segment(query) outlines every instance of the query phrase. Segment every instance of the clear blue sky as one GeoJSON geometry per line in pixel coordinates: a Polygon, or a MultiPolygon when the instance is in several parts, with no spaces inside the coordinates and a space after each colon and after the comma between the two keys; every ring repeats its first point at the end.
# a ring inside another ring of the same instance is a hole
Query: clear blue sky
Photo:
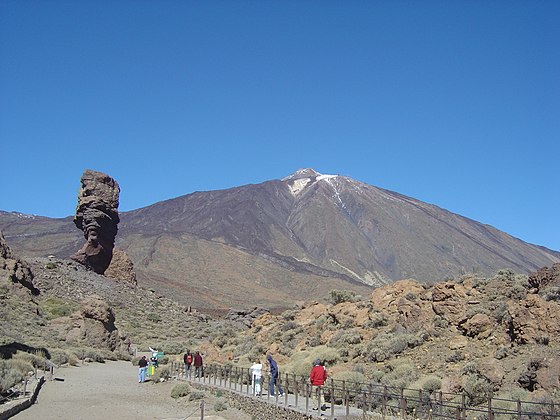
{"type": "Polygon", "coordinates": [[[425,201],[502,230],[525,241],[560,251],[560,1],[399,1],[306,0],[248,1],[0,0],[0,125],[2,187],[0,209],[60,218],[74,214],[80,177],[86,168],[106,172],[121,184],[121,212],[197,191],[221,189],[283,177],[305,166],[326,174],[340,174],[425,201]]]}

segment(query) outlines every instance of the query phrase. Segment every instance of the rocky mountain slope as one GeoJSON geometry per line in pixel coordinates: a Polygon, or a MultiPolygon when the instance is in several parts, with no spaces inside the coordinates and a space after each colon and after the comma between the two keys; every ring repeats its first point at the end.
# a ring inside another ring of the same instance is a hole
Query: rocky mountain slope
{"type": "Polygon", "coordinates": [[[145,350],[149,344],[162,350],[176,361],[187,348],[203,350],[206,362],[231,363],[246,367],[269,352],[274,354],[284,372],[306,375],[312,360],[318,357],[326,361],[331,376],[338,380],[378,382],[385,385],[454,393],[465,392],[469,404],[479,404],[490,393],[504,398],[543,402],[557,401],[560,396],[560,264],[542,269],[528,277],[505,269],[490,277],[466,274],[454,281],[446,281],[430,285],[411,280],[403,280],[377,288],[370,294],[359,296],[350,291],[332,290],[326,299],[309,300],[289,310],[276,314],[253,308],[232,313],[225,319],[218,319],[193,310],[133,283],[97,274],[72,261],[53,258],[21,259],[9,250],[0,255],[0,316],[7,321],[0,325],[0,351],[13,356],[16,349],[34,353],[41,350],[59,364],[89,354],[97,358],[95,349],[101,349],[105,358],[111,350],[123,352],[130,345],[145,350]]]}
{"type": "MultiPolygon", "coordinates": [[[[332,289],[348,289],[366,295],[370,288],[404,278],[428,282],[475,272],[490,276],[503,267],[525,274],[560,261],[560,253],[526,243],[490,226],[481,224],[432,205],[342,176],[323,175],[306,168],[282,179],[218,191],[198,192],[154,204],[144,208],[120,214],[121,220],[116,246],[125,251],[133,261],[139,284],[155,289],[168,296],[175,296],[186,304],[198,307],[228,308],[256,304],[273,307],[289,307],[292,303],[324,295],[332,289]]],[[[70,218],[54,219],[0,212],[0,227],[16,251],[25,256],[43,256],[52,254],[65,259],[79,248],[80,234],[73,226],[70,218]]]]}

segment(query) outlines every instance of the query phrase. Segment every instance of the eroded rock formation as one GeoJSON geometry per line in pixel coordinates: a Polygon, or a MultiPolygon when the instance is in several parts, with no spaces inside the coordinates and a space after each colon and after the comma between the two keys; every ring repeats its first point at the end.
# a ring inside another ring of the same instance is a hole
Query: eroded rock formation
{"type": "Polygon", "coordinates": [[[86,242],[82,248],[70,258],[86,266],[99,274],[104,274],[111,262],[116,234],[119,221],[118,210],[120,189],[118,184],[112,177],[100,172],[87,170],[82,174],[81,185],[78,196],[78,203],[74,220],[75,225],[83,231],[86,242]]]}
{"type": "Polygon", "coordinates": [[[113,251],[113,256],[110,264],[105,273],[106,276],[135,285],[137,285],[136,273],[134,271],[134,267],[132,261],[126,252],[120,249],[116,248],[113,251]]]}
{"type": "Polygon", "coordinates": [[[40,294],[38,290],[33,284],[33,274],[28,264],[19,258],[12,252],[5,239],[1,231],[0,232],[0,281],[8,280],[9,283],[14,284],[18,284],[24,287],[29,292],[34,295],[40,294]]]}
{"type": "Polygon", "coordinates": [[[68,342],[112,351],[119,350],[127,352],[130,345],[130,340],[120,335],[115,323],[115,316],[112,308],[99,296],[95,295],[91,295],[81,302],[80,311],[75,313],[69,317],[63,317],[56,319],[53,323],[53,328],[59,331],[65,338],[68,342]]]}

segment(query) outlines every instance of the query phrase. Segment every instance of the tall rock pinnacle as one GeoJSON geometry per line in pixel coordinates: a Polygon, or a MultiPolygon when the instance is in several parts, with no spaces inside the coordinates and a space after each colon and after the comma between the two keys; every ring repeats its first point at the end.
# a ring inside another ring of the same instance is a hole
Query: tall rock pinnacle
{"type": "Polygon", "coordinates": [[[118,213],[120,187],[116,181],[106,174],[88,169],[84,171],[81,180],[81,187],[78,194],[78,203],[74,220],[75,225],[83,231],[86,242],[80,250],[70,258],[103,275],[111,262],[119,218],[118,213]]]}

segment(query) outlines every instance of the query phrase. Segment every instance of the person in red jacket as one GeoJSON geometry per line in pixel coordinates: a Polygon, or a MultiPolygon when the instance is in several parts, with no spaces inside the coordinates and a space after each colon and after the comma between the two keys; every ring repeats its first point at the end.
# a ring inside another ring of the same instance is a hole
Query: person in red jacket
{"type": "Polygon", "coordinates": [[[323,403],[323,395],[322,388],[327,378],[327,372],[325,368],[321,363],[321,359],[316,359],[313,364],[314,365],[310,372],[310,380],[312,387],[313,406],[313,410],[319,410],[319,406],[322,410],[326,409],[323,403]]]}

